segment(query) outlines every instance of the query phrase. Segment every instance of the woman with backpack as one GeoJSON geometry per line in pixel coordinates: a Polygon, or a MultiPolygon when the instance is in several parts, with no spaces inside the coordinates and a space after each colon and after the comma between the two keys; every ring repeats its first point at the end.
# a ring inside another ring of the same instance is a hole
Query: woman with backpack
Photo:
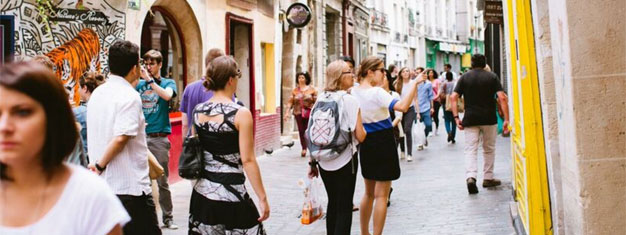
{"type": "Polygon", "coordinates": [[[300,72],[296,74],[296,80],[297,86],[293,90],[291,96],[288,101],[285,111],[284,120],[288,119],[290,110],[293,108],[292,112],[297,123],[300,141],[302,149],[301,153],[301,157],[305,157],[307,152],[307,144],[304,137],[304,133],[307,128],[312,106],[316,101],[317,93],[316,89],[310,86],[311,78],[307,72],[300,72]]]}
{"type": "Polygon", "coordinates": [[[410,84],[408,95],[400,100],[394,98],[382,88],[374,86],[383,82],[384,70],[384,61],[376,57],[372,56],[362,60],[357,74],[360,82],[360,86],[352,88],[352,95],[357,98],[362,109],[361,116],[367,135],[359,150],[362,176],[364,177],[365,191],[360,208],[360,218],[361,234],[369,235],[369,223],[373,210],[374,216],[373,226],[375,235],[382,234],[386,217],[388,197],[391,185],[391,181],[399,178],[400,174],[399,159],[393,133],[389,110],[391,109],[403,112],[408,111],[411,103],[415,98],[418,85],[425,80],[420,75],[415,82],[410,84]]]}
{"type": "Polygon", "coordinates": [[[455,140],[456,130],[456,123],[453,116],[452,111],[446,109],[446,98],[453,93],[456,82],[453,79],[453,73],[449,72],[444,73],[445,81],[440,85],[439,98],[442,102],[441,103],[444,108],[444,123],[448,136],[446,141],[453,144],[457,142],[455,140]]]}
{"type": "MultiPolygon", "coordinates": [[[[357,152],[357,145],[365,139],[366,133],[361,121],[359,103],[354,97],[345,91],[353,87],[353,81],[354,73],[347,63],[341,60],[337,60],[328,65],[326,72],[326,86],[324,91],[319,97],[318,103],[314,106],[312,111],[311,122],[315,122],[319,113],[329,112],[325,107],[332,107],[337,103],[337,112],[340,112],[336,126],[342,134],[335,141],[337,151],[333,154],[327,154],[320,156],[324,150],[318,150],[316,145],[310,145],[311,157],[309,174],[310,178],[320,175],[324,184],[328,198],[326,224],[327,234],[350,234],[352,221],[352,202],[355,188],[358,165],[357,152]],[[329,104],[332,106],[326,106],[322,104],[329,104]]],[[[312,123],[310,129],[320,128],[312,123]]],[[[317,142],[315,138],[311,138],[313,143],[317,142]]]]}

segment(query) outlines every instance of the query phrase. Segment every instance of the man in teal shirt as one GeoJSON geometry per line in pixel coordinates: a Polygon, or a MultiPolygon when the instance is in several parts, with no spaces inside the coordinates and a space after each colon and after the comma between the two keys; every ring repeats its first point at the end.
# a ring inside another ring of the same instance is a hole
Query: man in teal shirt
{"type": "Polygon", "coordinates": [[[163,217],[164,228],[173,229],[179,228],[173,222],[171,193],[169,189],[168,178],[169,172],[168,168],[169,158],[169,152],[171,145],[167,137],[171,132],[171,126],[169,118],[169,101],[176,96],[176,85],[174,80],[162,77],[160,73],[162,66],[162,55],[159,51],[153,50],[149,50],[143,57],[146,69],[150,74],[150,76],[142,76],[142,80],[137,84],[136,89],[139,93],[141,98],[143,111],[147,125],[146,129],[148,149],[157,159],[165,171],[165,175],[161,176],[157,180],[159,191],[159,203],[163,213],[163,217]]]}

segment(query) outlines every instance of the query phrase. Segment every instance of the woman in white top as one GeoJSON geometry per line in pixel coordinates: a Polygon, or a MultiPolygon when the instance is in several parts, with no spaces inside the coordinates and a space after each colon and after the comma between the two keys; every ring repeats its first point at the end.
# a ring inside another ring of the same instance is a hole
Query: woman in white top
{"type": "Polygon", "coordinates": [[[310,167],[309,176],[312,177],[320,174],[324,183],[328,198],[327,212],[326,222],[327,234],[350,234],[352,221],[352,200],[354,195],[358,165],[357,152],[357,145],[365,139],[366,133],[361,120],[359,104],[357,100],[351,95],[346,93],[347,90],[353,87],[353,81],[354,73],[347,63],[341,60],[337,60],[328,65],[326,72],[326,87],[324,92],[318,97],[337,95],[341,96],[343,104],[343,117],[339,124],[341,129],[345,131],[353,130],[351,134],[352,143],[335,159],[317,162],[313,161],[309,162],[310,167]]]}
{"type": "Polygon", "coordinates": [[[117,197],[112,192],[104,181],[96,175],[76,166],[71,166],[64,163],[65,158],[71,153],[79,137],[75,125],[74,117],[63,86],[50,70],[37,63],[25,63],[9,64],[0,69],[0,136],[0,234],[122,234],[122,227],[131,219],[117,197]]]}
{"type": "Polygon", "coordinates": [[[382,83],[384,72],[384,64],[382,60],[374,56],[366,58],[362,61],[357,74],[360,81],[360,86],[352,88],[352,95],[360,102],[361,116],[367,135],[359,150],[363,177],[365,184],[365,191],[360,208],[361,234],[369,234],[369,221],[374,209],[374,234],[382,234],[386,216],[387,204],[391,181],[399,178],[400,174],[399,159],[393,134],[389,111],[391,109],[406,112],[409,108],[412,101],[415,97],[418,83],[424,82],[420,75],[417,82],[413,83],[406,97],[400,100],[393,99],[391,95],[381,88],[374,85],[382,83]]]}
{"type": "MultiPolygon", "coordinates": [[[[419,118],[419,113],[415,109],[415,104],[418,104],[417,97],[410,105],[409,109],[403,113],[402,118],[402,128],[404,132],[404,138],[400,143],[401,153],[401,158],[404,159],[405,148],[404,139],[406,140],[406,158],[409,163],[413,160],[412,155],[412,142],[413,144],[412,135],[412,127],[416,119],[419,118]]],[[[401,98],[404,98],[410,95],[409,92],[411,88],[411,83],[415,81],[410,79],[410,69],[405,67],[400,70],[399,77],[394,84],[396,90],[400,95],[401,98]]]]}

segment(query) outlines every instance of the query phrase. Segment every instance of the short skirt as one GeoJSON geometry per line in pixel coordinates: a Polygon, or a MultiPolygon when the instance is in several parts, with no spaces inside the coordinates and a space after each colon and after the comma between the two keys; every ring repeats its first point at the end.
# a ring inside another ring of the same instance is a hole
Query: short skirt
{"type": "Polygon", "coordinates": [[[366,138],[360,147],[361,168],[362,176],[366,179],[378,181],[390,181],[398,179],[400,176],[400,170],[399,159],[397,151],[397,147],[392,129],[386,129],[366,134],[366,138]]]}

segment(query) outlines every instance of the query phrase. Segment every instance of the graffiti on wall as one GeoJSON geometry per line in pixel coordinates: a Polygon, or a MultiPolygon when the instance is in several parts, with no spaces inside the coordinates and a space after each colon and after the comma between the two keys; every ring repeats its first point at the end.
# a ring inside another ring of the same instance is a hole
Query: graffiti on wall
{"type": "Polygon", "coordinates": [[[32,57],[36,55],[46,55],[50,57],[55,65],[55,71],[66,87],[70,88],[76,102],[78,98],[78,79],[87,71],[97,71],[108,74],[108,69],[106,49],[117,40],[125,38],[125,12],[119,9],[124,9],[126,1],[118,0],[65,0],[55,1],[54,10],[49,18],[50,22],[50,31],[39,15],[35,0],[1,0],[0,5],[0,15],[15,15],[15,55],[22,57],[32,57]]]}

